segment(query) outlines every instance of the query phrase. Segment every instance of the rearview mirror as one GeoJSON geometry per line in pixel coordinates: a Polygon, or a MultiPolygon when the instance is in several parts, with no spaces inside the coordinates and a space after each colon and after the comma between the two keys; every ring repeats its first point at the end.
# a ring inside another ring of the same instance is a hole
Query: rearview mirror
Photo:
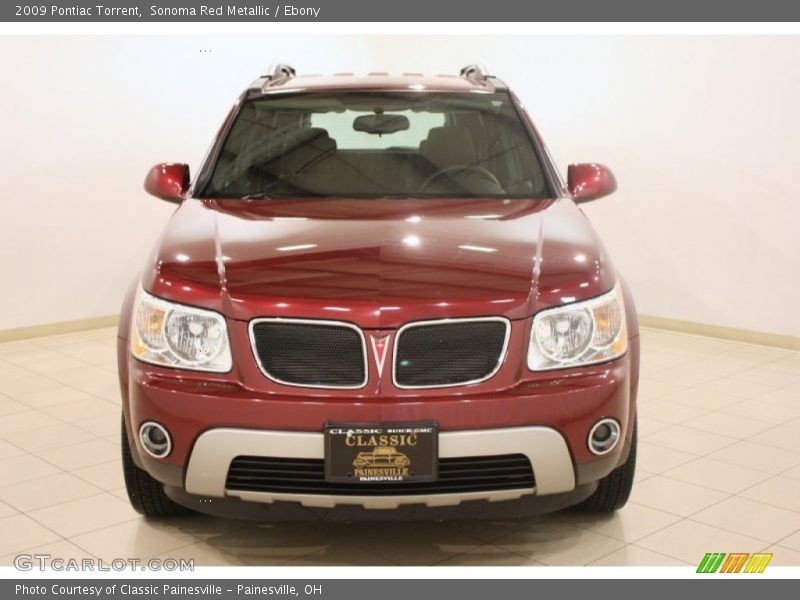
{"type": "Polygon", "coordinates": [[[389,134],[409,129],[410,125],[408,118],[404,115],[394,114],[374,113],[376,114],[364,115],[354,118],[353,129],[357,131],[380,135],[385,134],[389,134]]]}
{"type": "Polygon", "coordinates": [[[568,171],[568,188],[576,203],[588,202],[611,194],[617,189],[616,179],[611,170],[603,165],[594,163],[569,164],[568,171]]]}
{"type": "Polygon", "coordinates": [[[171,202],[179,203],[183,200],[185,195],[189,188],[190,182],[189,165],[181,163],[162,163],[153,167],[148,173],[145,180],[144,185],[145,190],[150,194],[158,198],[171,202]]]}

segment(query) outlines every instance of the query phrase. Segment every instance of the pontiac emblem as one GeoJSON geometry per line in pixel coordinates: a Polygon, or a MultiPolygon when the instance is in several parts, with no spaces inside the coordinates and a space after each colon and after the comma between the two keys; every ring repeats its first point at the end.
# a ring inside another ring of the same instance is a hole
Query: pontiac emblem
{"type": "Polygon", "coordinates": [[[371,335],[370,338],[373,354],[376,364],[379,376],[382,376],[382,373],[386,358],[389,344],[390,335],[378,336],[371,335]]]}

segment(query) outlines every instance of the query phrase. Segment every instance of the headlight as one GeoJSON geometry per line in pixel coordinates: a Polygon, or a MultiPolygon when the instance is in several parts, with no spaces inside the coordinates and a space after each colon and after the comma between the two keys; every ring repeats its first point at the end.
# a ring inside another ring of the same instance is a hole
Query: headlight
{"type": "Polygon", "coordinates": [[[538,371],[571,367],[601,362],[619,357],[627,351],[628,343],[624,302],[619,283],[610,292],[593,299],[542,311],[534,317],[528,353],[527,363],[530,370],[538,371]]]}
{"type": "Polygon", "coordinates": [[[150,295],[139,288],[134,305],[131,332],[130,351],[134,357],[144,362],[171,367],[214,372],[225,372],[231,370],[232,362],[225,317],[215,312],[169,302],[150,295]]]}

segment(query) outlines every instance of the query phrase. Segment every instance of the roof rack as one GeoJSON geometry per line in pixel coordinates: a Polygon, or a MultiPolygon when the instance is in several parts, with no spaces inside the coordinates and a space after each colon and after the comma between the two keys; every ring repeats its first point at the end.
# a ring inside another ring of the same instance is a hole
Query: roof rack
{"type": "Polygon", "coordinates": [[[459,76],[465,79],[472,81],[484,83],[491,77],[488,72],[486,65],[479,63],[465,65],[460,71],[459,76]]]}
{"type": "Polygon", "coordinates": [[[294,68],[288,64],[278,63],[274,63],[268,70],[268,74],[263,76],[265,81],[262,87],[262,91],[266,91],[268,88],[283,84],[296,76],[296,72],[294,68]]]}

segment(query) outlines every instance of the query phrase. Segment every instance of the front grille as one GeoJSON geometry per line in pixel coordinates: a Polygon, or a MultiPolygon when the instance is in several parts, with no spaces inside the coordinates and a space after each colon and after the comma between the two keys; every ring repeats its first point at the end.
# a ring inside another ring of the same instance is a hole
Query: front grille
{"type": "Polygon", "coordinates": [[[262,371],[270,378],[281,383],[301,386],[355,388],[363,386],[366,382],[366,371],[364,345],[361,332],[354,326],[342,323],[280,320],[262,320],[253,322],[251,326],[251,335],[255,353],[262,371]]]}
{"type": "Polygon", "coordinates": [[[232,461],[227,475],[226,489],[231,490],[293,494],[313,494],[374,496],[457,493],[519,489],[532,489],[535,485],[533,471],[529,460],[524,454],[450,458],[438,459],[439,478],[435,481],[390,483],[332,483],[325,480],[324,461],[320,459],[305,459],[239,456],[232,461]]]}
{"type": "Polygon", "coordinates": [[[448,386],[480,381],[491,377],[501,365],[511,324],[505,319],[492,318],[493,319],[444,321],[414,324],[401,330],[396,343],[394,376],[397,386],[411,388],[448,386]]]}

